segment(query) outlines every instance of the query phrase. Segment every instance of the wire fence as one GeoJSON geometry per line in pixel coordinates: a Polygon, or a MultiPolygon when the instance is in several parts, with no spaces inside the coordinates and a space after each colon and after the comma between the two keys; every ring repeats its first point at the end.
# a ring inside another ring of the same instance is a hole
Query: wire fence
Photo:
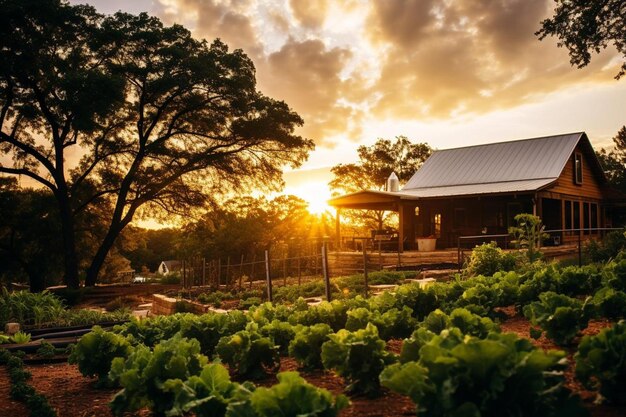
{"type": "MultiPolygon", "coordinates": [[[[543,231],[548,237],[540,242],[540,246],[559,246],[567,244],[575,245],[579,266],[582,265],[583,255],[583,244],[592,238],[602,238],[608,233],[614,231],[623,231],[623,228],[579,228],[577,229],[552,229],[543,231]]],[[[458,237],[458,242],[457,246],[458,254],[458,269],[461,270],[466,260],[466,253],[472,251],[475,246],[486,243],[495,242],[500,247],[504,249],[515,247],[511,234],[495,234],[493,235],[485,235],[463,236],[458,237]]]]}

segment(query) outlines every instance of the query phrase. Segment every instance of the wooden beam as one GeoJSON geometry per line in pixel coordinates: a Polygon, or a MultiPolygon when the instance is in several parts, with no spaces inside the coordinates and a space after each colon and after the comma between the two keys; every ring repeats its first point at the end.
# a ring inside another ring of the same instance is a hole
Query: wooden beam
{"type": "Polygon", "coordinates": [[[398,205],[398,216],[399,220],[398,235],[398,252],[401,253],[403,252],[404,228],[405,218],[404,219],[405,215],[404,205],[400,202],[398,205]]]}
{"type": "Polygon", "coordinates": [[[341,242],[340,221],[340,215],[341,209],[337,207],[336,212],[335,220],[336,232],[336,246],[335,250],[337,250],[337,251],[341,250],[341,242]]]}

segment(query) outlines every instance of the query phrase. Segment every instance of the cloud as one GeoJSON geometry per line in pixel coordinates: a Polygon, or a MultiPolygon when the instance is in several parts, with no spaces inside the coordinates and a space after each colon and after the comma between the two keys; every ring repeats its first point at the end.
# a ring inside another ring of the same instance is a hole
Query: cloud
{"type": "Polygon", "coordinates": [[[381,98],[373,110],[379,117],[425,118],[441,118],[467,113],[480,113],[517,105],[570,85],[587,81],[611,81],[612,72],[600,71],[611,59],[610,53],[595,58],[591,66],[581,71],[570,68],[566,51],[556,48],[555,40],[549,39],[540,43],[534,33],[539,28],[541,20],[550,14],[552,2],[547,0],[524,0],[464,1],[444,2],[429,0],[376,0],[368,20],[372,28],[370,35],[373,42],[387,47],[382,73],[377,84],[373,89],[381,98]]]}
{"type": "Polygon", "coordinates": [[[610,61],[616,55],[608,51],[594,58],[587,68],[580,70],[570,67],[567,51],[557,48],[555,39],[539,41],[535,35],[541,21],[552,13],[553,0],[371,0],[304,1],[292,0],[158,0],[161,4],[159,15],[170,23],[176,21],[193,29],[195,35],[209,39],[219,37],[233,48],[242,48],[255,62],[259,88],[268,96],[285,101],[305,119],[305,126],[298,132],[327,147],[338,138],[360,140],[364,138],[361,129],[366,120],[429,120],[482,114],[540,101],[549,94],[581,84],[614,82],[610,61]]]}
{"type": "Polygon", "coordinates": [[[339,75],[351,57],[350,51],[342,48],[327,48],[321,40],[296,41],[291,39],[280,50],[269,55],[259,70],[259,85],[268,95],[285,101],[305,118],[305,126],[302,133],[322,144],[329,137],[338,133],[349,132],[352,119],[359,117],[360,111],[341,100],[348,96],[351,89],[356,88],[354,79],[344,79],[339,75]]]}
{"type": "Polygon", "coordinates": [[[323,24],[326,17],[328,6],[327,0],[308,0],[304,1],[300,0],[289,0],[289,4],[294,16],[298,21],[302,25],[309,28],[319,28],[323,24]]]}

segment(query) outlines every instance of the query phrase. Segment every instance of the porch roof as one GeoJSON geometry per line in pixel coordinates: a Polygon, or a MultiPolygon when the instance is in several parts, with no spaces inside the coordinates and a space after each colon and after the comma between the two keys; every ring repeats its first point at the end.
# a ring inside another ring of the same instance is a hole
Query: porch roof
{"type": "Polygon", "coordinates": [[[457,197],[532,192],[540,190],[547,187],[557,180],[557,178],[546,178],[540,179],[513,181],[505,181],[482,184],[472,184],[403,190],[396,192],[365,190],[329,199],[328,204],[337,208],[383,210],[397,211],[399,201],[418,200],[434,198],[457,197]]]}

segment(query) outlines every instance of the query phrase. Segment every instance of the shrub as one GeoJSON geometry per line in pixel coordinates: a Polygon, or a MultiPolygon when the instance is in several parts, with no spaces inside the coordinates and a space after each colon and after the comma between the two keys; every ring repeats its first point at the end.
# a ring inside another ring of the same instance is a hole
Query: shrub
{"type": "Polygon", "coordinates": [[[270,323],[265,325],[260,328],[260,333],[270,339],[278,349],[281,355],[287,355],[288,353],[289,345],[295,336],[295,331],[294,326],[287,322],[282,322],[278,320],[274,320],[270,323]]]}
{"type": "Polygon", "coordinates": [[[377,328],[369,323],[366,328],[353,332],[343,329],[334,334],[328,336],[329,340],[322,345],[322,363],[326,369],[333,369],[349,383],[345,390],[349,392],[373,395],[378,393],[380,386],[378,376],[385,366],[394,361],[394,356],[385,350],[385,342],[379,338],[377,328]]]}
{"type": "Polygon", "coordinates": [[[516,256],[511,253],[507,253],[497,246],[497,242],[492,242],[476,246],[472,251],[469,261],[465,270],[471,275],[492,275],[499,271],[510,271],[515,269],[516,265],[516,256]]]}
{"type": "Polygon", "coordinates": [[[605,236],[600,243],[592,239],[585,247],[585,254],[590,258],[592,262],[603,262],[616,257],[620,251],[624,250],[626,246],[626,237],[623,231],[612,231],[605,236]]]}
{"type": "Polygon", "coordinates": [[[599,400],[605,399],[613,403],[626,403],[626,322],[622,321],[610,328],[604,329],[598,334],[594,336],[584,336],[574,357],[576,362],[576,376],[586,387],[599,390],[599,400]]]}
{"type": "Polygon", "coordinates": [[[592,301],[599,315],[611,319],[626,318],[626,293],[614,289],[609,287],[603,287],[594,294],[592,301]]]}

